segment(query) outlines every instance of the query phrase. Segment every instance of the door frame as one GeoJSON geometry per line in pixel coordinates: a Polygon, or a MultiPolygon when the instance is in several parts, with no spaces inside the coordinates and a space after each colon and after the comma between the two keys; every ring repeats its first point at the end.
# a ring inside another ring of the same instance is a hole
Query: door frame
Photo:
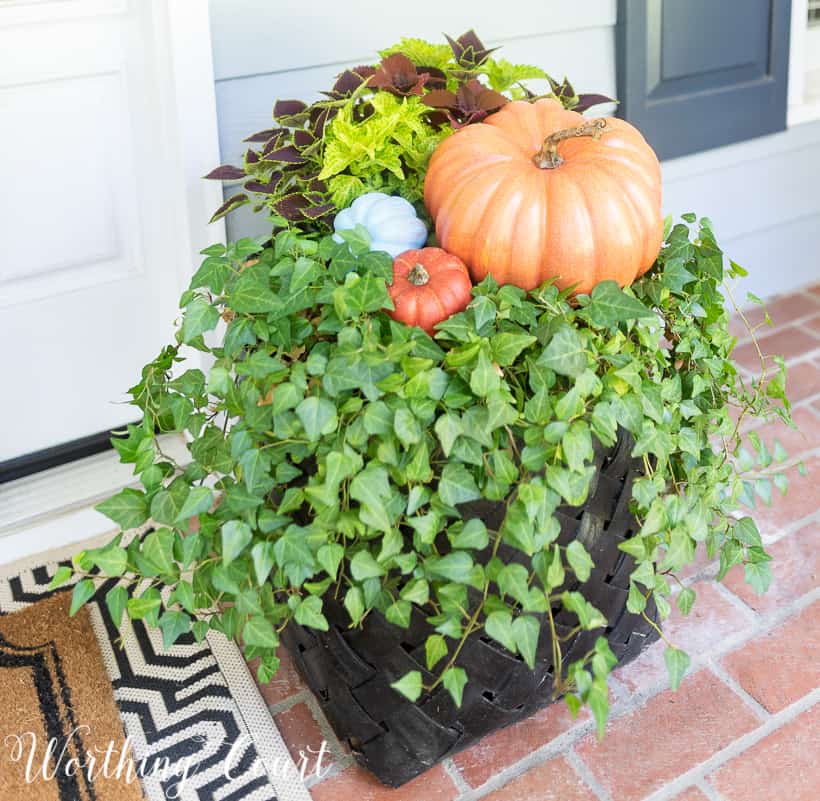
{"type": "MultiPolygon", "coordinates": [[[[225,240],[224,222],[207,224],[212,213],[222,202],[222,184],[201,179],[205,172],[220,162],[210,25],[208,3],[170,3],[164,0],[128,0],[148,9],[145,17],[153,47],[151,57],[169,163],[169,179],[163,190],[172,209],[175,229],[180,233],[175,239],[176,281],[179,295],[186,289],[204,247],[225,240]]],[[[111,450],[0,485],[0,562],[7,562],[116,530],[111,521],[91,508],[91,504],[135,481],[125,466],[119,464],[117,452],[111,450]],[[83,479],[74,483],[66,478],[73,464],[83,479]]],[[[48,15],[51,2],[21,7],[20,13],[48,15]]],[[[184,440],[178,435],[165,442],[183,458],[186,452],[184,440]]],[[[190,349],[186,355],[197,364],[203,355],[190,349]]],[[[102,6],[90,3],[88,13],[104,13],[102,6]]]]}

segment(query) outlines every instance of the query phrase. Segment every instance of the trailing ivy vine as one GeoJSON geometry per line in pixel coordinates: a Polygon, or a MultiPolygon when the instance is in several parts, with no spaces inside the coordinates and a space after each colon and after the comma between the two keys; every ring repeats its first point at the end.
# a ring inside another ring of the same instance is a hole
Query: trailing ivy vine
{"type": "MultiPolygon", "coordinates": [[[[739,428],[745,414],[790,419],[782,361],[749,383],[735,369],[723,292],[742,269],[723,258],[708,221],[690,215],[669,230],[656,266],[628,290],[604,281],[590,295],[571,298],[548,283],[531,293],[487,279],[474,288],[471,306],[440,324],[434,338],[388,318],[391,257],[370,251],[362,229],[345,232],[343,244],[317,233],[282,230],[269,244],[249,239],[210,248],[182,299],[177,339],[148,364],[130,393],[144,420],[113,441],[123,461],[133,465],[142,487],[126,489],[97,507],[126,531],[153,520],[156,527],[149,535],[79,554],[73,564],[82,576],[74,591],[74,610],[94,593],[94,567],[107,576],[130,576],[132,593],[119,585],[106,596],[115,623],[141,618],[161,628],[167,645],[189,631],[199,640],[212,628],[243,641],[249,655],[261,657],[259,678],[268,681],[278,668],[278,637],[289,621],[326,631],[323,598],[341,599],[354,627],[375,609],[397,626],[407,626],[414,606],[421,609],[436,629],[426,642],[427,679],[419,670],[397,678],[394,687],[412,699],[442,683],[459,704],[468,675],[455,661],[467,635],[479,630],[533,666],[540,625],[536,615],[571,612],[581,630],[599,631],[606,620],[580,593],[565,590],[568,576],[588,579],[593,561],[580,542],[559,546],[555,508],[587,499],[595,447],[612,447],[620,426],[631,434],[645,470],[634,484],[632,506],[641,530],[620,547],[635,558],[627,608],[640,615],[651,596],[663,620],[670,612],[673,583],[700,543],[720,559],[720,576],[742,562],[749,582],[759,591],[769,583],[768,556],[752,518],[738,515],[740,502],[770,501],[772,484],[785,491],[785,480],[776,467],[786,454],[753,439],[754,454],[743,449],[739,428]],[[462,519],[461,505],[481,498],[506,502],[506,516],[497,531],[477,519],[462,519]],[[191,460],[180,465],[161,451],[156,432],[184,432],[191,460]],[[524,563],[502,563],[495,554],[500,542],[521,551],[524,563]],[[209,368],[183,367],[189,348],[207,356],[209,368]],[[477,556],[491,546],[491,559],[477,556]],[[481,602],[467,602],[472,589],[481,602]]],[[[608,709],[606,678],[615,661],[603,636],[585,658],[566,665],[555,636],[556,689],[574,709],[587,702],[602,728],[608,709]]],[[[672,684],[678,686],[689,660],[671,643],[665,651],[672,684]]],[[[685,615],[697,599],[687,586],[674,599],[685,615]]],[[[60,570],[54,586],[69,579],[72,570],[60,570]]]]}

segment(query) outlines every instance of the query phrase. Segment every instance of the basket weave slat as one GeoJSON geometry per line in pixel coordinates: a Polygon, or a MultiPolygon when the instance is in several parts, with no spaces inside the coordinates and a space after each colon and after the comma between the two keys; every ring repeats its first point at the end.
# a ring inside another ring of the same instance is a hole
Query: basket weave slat
{"type": "MultiPolygon", "coordinates": [[[[414,606],[408,630],[391,624],[376,610],[371,611],[360,628],[351,628],[346,611],[340,602],[325,598],[325,613],[331,627],[328,632],[315,631],[291,624],[285,629],[284,640],[338,737],[350,745],[357,759],[384,783],[395,788],[495,730],[521,720],[553,701],[554,670],[550,630],[543,614],[534,670],[480,631],[469,636],[455,664],[466,669],[470,677],[459,709],[442,686],[413,703],[390,688],[390,684],[412,669],[421,672],[425,685],[434,681],[424,664],[424,642],[432,630],[423,611],[414,606]]],[[[610,451],[599,449],[596,453],[597,472],[584,507],[561,507],[556,513],[560,525],[559,544],[566,545],[577,538],[586,547],[595,565],[588,580],[582,584],[570,577],[563,589],[580,591],[609,621],[604,634],[621,665],[635,658],[658,634],[641,616],[630,614],[626,608],[630,576],[635,561],[617,547],[638,529],[629,507],[633,483],[640,465],[630,454],[634,442],[623,431],[610,451]]],[[[481,517],[490,529],[497,530],[504,516],[505,504],[479,501],[461,506],[463,518],[481,517]]],[[[579,632],[562,645],[564,667],[587,653],[602,631],[579,632]]],[[[564,636],[577,625],[576,617],[562,608],[553,613],[558,636],[564,636]]],[[[528,563],[528,556],[502,543],[497,552],[502,561],[528,563]]],[[[651,600],[646,609],[648,617],[657,615],[651,600]]]]}

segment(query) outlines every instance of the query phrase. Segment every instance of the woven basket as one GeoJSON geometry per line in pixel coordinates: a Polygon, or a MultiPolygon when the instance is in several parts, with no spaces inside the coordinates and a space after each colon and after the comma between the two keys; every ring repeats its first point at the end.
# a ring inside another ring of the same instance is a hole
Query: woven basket
{"type": "MultiPolygon", "coordinates": [[[[340,740],[348,742],[356,758],[385,784],[395,788],[495,730],[520,721],[551,702],[554,681],[550,631],[544,615],[534,669],[479,631],[468,637],[456,663],[466,669],[470,677],[459,709],[441,684],[432,694],[423,694],[414,704],[388,686],[409,671],[420,670],[426,685],[434,679],[425,669],[424,642],[432,630],[422,610],[414,607],[409,628],[403,629],[390,623],[374,609],[359,628],[349,628],[350,620],[343,606],[326,597],[323,609],[331,627],[325,633],[291,624],[284,631],[284,641],[340,740]]],[[[578,590],[608,618],[605,635],[620,664],[634,659],[646,645],[657,637],[655,630],[641,617],[626,610],[630,574],[635,562],[617,547],[638,528],[628,508],[638,464],[630,455],[633,442],[623,431],[613,449],[596,452],[597,473],[584,507],[560,507],[556,514],[562,527],[558,542],[565,545],[578,538],[590,554],[596,567],[583,585],[572,579],[561,589],[578,590]]],[[[479,517],[495,531],[504,517],[505,504],[480,501],[461,506],[464,518],[479,517]]],[[[564,666],[587,653],[602,631],[581,632],[562,645],[564,666]]],[[[578,624],[573,614],[555,609],[556,632],[563,637],[578,624]]],[[[522,553],[502,544],[498,556],[506,562],[527,560],[522,553]]],[[[648,603],[646,614],[655,617],[655,607],[648,603]]]]}

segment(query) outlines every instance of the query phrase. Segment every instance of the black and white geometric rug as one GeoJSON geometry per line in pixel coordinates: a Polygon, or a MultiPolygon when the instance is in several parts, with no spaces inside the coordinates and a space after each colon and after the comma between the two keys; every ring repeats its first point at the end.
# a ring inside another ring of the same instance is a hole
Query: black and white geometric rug
{"type": "MultiPolygon", "coordinates": [[[[148,801],[310,801],[310,796],[235,643],[214,631],[200,644],[190,634],[168,650],[163,647],[161,633],[135,621],[121,633],[116,630],[103,599],[110,584],[106,584],[89,604],[90,616],[136,763],[167,768],[163,770],[148,770],[141,783],[148,801]]],[[[47,588],[58,566],[80,550],[104,544],[105,538],[8,565],[0,565],[0,615],[10,614],[55,593],[47,588]]]]}

